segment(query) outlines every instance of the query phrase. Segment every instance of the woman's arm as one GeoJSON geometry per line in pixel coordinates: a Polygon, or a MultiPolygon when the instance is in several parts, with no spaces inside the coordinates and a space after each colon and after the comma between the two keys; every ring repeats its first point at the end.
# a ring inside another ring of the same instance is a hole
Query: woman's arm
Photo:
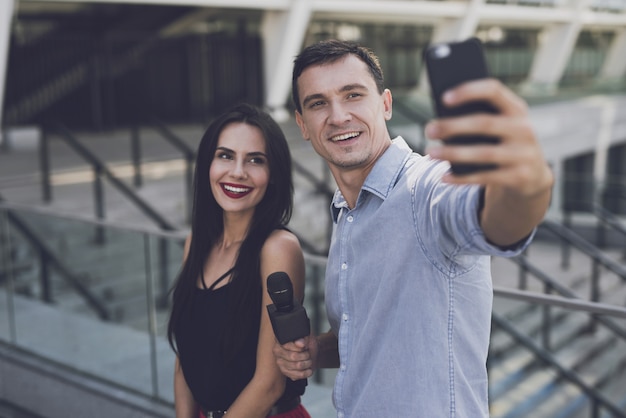
{"type": "Polygon", "coordinates": [[[285,380],[276,363],[272,350],[275,342],[275,338],[266,306],[272,302],[267,292],[266,279],[271,273],[279,271],[287,273],[293,283],[294,294],[299,300],[303,300],[304,294],[304,259],[300,245],[296,237],[290,232],[283,230],[276,230],[268,239],[263,247],[261,255],[261,275],[263,291],[259,337],[257,349],[257,363],[255,373],[251,380],[228,410],[228,418],[247,417],[265,417],[271,408],[284,392],[285,380]]]}
{"type": "Polygon", "coordinates": [[[176,359],[174,375],[174,388],[175,404],[176,418],[197,418],[198,415],[197,406],[185,380],[179,360],[177,355],[176,359]]]}

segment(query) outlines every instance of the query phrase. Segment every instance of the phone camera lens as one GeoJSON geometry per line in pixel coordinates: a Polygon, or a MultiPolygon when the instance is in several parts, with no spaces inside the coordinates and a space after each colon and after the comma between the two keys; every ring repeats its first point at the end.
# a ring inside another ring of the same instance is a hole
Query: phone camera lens
{"type": "Polygon", "coordinates": [[[448,57],[450,53],[450,47],[445,44],[441,44],[443,45],[436,45],[432,51],[433,58],[440,59],[448,57]]]}

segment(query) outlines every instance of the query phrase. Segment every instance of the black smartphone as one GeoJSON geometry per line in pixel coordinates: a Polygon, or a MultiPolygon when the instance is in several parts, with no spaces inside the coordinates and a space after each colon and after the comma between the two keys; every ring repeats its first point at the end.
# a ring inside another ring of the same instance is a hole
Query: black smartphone
{"type": "MultiPolygon", "coordinates": [[[[429,81],[434,109],[437,116],[441,118],[457,116],[473,113],[497,113],[496,109],[490,104],[486,102],[474,102],[456,107],[447,107],[442,104],[441,95],[447,90],[468,81],[490,77],[481,41],[477,38],[470,38],[463,41],[431,44],[424,48],[423,55],[429,81]]],[[[500,138],[487,136],[472,135],[452,137],[444,142],[448,145],[497,144],[500,138]]],[[[451,164],[451,171],[457,175],[469,174],[478,171],[496,168],[495,164],[451,164]]]]}

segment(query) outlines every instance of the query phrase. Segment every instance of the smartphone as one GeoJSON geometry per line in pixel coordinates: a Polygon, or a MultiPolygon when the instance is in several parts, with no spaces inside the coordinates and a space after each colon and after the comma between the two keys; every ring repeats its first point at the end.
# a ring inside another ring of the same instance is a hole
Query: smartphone
{"type": "MultiPolygon", "coordinates": [[[[429,81],[434,110],[438,118],[459,116],[472,113],[497,113],[497,109],[487,102],[474,102],[456,107],[447,107],[443,105],[441,97],[444,92],[464,82],[490,77],[481,42],[478,38],[470,38],[463,41],[431,44],[424,48],[423,55],[429,81]]],[[[497,144],[500,138],[495,137],[475,135],[453,137],[444,142],[448,145],[497,144]]],[[[496,169],[496,164],[451,164],[451,171],[457,175],[467,174],[482,170],[496,169]]]]}

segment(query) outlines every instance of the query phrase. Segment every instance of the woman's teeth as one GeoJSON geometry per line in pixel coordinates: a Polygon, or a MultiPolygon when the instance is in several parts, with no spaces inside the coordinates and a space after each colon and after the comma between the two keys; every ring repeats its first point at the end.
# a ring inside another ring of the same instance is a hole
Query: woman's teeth
{"type": "Polygon", "coordinates": [[[230,192],[235,193],[244,193],[250,190],[249,188],[233,187],[235,186],[223,185],[224,189],[230,192]]]}

